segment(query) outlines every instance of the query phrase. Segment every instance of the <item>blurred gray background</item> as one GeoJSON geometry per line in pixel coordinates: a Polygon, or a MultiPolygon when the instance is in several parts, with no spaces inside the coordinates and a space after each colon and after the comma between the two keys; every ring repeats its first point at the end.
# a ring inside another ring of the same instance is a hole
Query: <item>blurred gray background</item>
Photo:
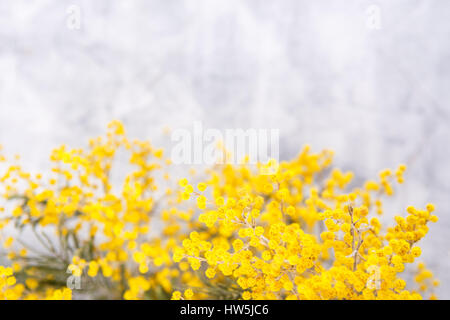
{"type": "Polygon", "coordinates": [[[401,162],[409,164],[405,183],[389,207],[391,215],[402,213],[408,204],[424,207],[427,202],[435,202],[440,221],[431,227],[431,232],[422,243],[424,260],[443,282],[437,292],[440,298],[450,298],[450,216],[449,120],[450,114],[450,2],[445,0],[382,0],[299,1],[194,0],[128,1],[0,0],[0,140],[8,154],[20,153],[29,169],[42,170],[48,166],[48,154],[53,147],[63,143],[76,147],[85,145],[87,138],[101,134],[111,119],[122,119],[131,135],[167,145],[161,132],[164,126],[190,128],[194,121],[201,121],[206,128],[280,128],[280,158],[287,159],[295,155],[306,142],[316,150],[327,146],[336,150],[336,162],[339,167],[355,171],[357,181],[375,176],[380,168],[397,166],[401,162]]]}

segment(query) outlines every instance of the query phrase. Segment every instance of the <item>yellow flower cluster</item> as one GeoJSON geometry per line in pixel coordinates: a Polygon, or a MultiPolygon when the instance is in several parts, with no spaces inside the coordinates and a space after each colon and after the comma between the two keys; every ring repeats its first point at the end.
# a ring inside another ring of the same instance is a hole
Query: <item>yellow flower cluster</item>
{"type": "MultiPolygon", "coordinates": [[[[146,141],[130,140],[120,122],[114,121],[109,125],[106,137],[93,138],[86,149],[70,149],[64,145],[53,151],[50,157],[53,166],[48,174],[27,172],[20,166],[17,158],[0,175],[0,186],[5,205],[0,205],[0,237],[9,267],[0,267],[0,298],[15,299],[62,299],[81,298],[116,299],[370,299],[419,299],[423,297],[435,298],[432,291],[438,282],[424,265],[420,263],[415,279],[419,287],[415,290],[400,277],[405,272],[405,265],[416,261],[422,250],[416,245],[429,231],[428,223],[437,221],[432,204],[423,209],[408,207],[403,215],[396,216],[392,227],[383,227],[379,217],[383,212],[383,201],[394,193],[394,183],[402,183],[406,166],[400,165],[395,172],[387,169],[380,172],[379,179],[368,181],[359,187],[352,187],[353,174],[332,167],[333,152],[326,150],[314,154],[307,145],[294,160],[274,164],[277,170],[267,171],[264,165],[218,165],[206,170],[207,178],[197,184],[184,178],[175,183],[169,174],[170,160],[164,158],[164,153],[146,141]]],[[[0,155],[0,163],[7,159],[0,155]]]]}
{"type": "Polygon", "coordinates": [[[39,285],[35,279],[31,278],[26,279],[24,284],[22,283],[17,283],[17,280],[13,273],[13,271],[11,267],[0,266],[0,300],[16,300],[21,299],[34,300],[38,299],[53,300],[72,300],[72,291],[68,288],[59,289],[49,288],[46,291],[43,295],[37,295],[30,292],[30,288],[32,290],[36,288],[39,285]]]}
{"type": "Polygon", "coordinates": [[[20,278],[26,279],[24,298],[68,298],[70,291],[66,287],[68,282],[81,283],[80,293],[99,298],[131,298],[143,297],[148,288],[158,286],[161,292],[155,297],[163,297],[171,291],[171,279],[178,274],[164,270],[164,264],[171,264],[170,249],[175,239],[162,240],[158,237],[149,237],[151,221],[158,211],[156,209],[168,191],[160,191],[156,183],[157,175],[163,176],[163,170],[169,161],[164,161],[162,150],[153,147],[146,141],[135,140],[131,141],[127,138],[122,123],[115,121],[108,126],[108,135],[91,140],[87,149],[69,149],[64,145],[54,150],[50,157],[52,164],[51,172],[46,176],[25,171],[19,164],[10,165],[0,179],[3,197],[8,201],[0,214],[0,229],[15,229],[13,236],[3,237],[8,259],[12,261],[20,278]],[[113,171],[122,158],[128,156],[128,172],[113,171]],[[19,231],[22,237],[15,239],[19,231]]]}
{"type": "Polygon", "coordinates": [[[5,267],[0,265],[0,300],[15,300],[20,298],[24,290],[24,286],[20,284],[16,284],[17,280],[13,274],[13,271],[11,267],[5,267]]]}
{"type": "MultiPolygon", "coordinates": [[[[352,181],[353,173],[330,168],[332,154],[329,150],[313,155],[307,146],[297,158],[290,162],[280,162],[278,172],[272,175],[260,175],[247,166],[235,167],[229,165],[220,170],[214,170],[206,184],[210,187],[209,197],[201,193],[197,195],[197,206],[200,211],[198,219],[206,228],[193,231],[174,252],[173,259],[177,262],[187,261],[193,271],[201,270],[206,278],[218,285],[226,279],[233,283],[243,299],[422,299],[418,290],[407,290],[405,281],[398,276],[405,270],[405,264],[414,262],[422,251],[416,244],[428,231],[427,222],[437,222],[437,217],[431,214],[435,207],[429,203],[424,211],[408,206],[406,217],[395,216],[395,227],[383,228],[378,218],[371,213],[383,214],[382,199],[393,194],[394,176],[390,170],[382,170],[379,181],[369,181],[362,186],[346,191],[346,187],[352,181]]],[[[395,173],[396,181],[401,184],[406,166],[401,164],[395,173]]],[[[432,278],[431,271],[421,272],[416,278],[419,283],[425,278],[432,278]]],[[[184,193],[192,194],[192,190],[184,179],[180,184],[185,187],[184,193]]],[[[178,290],[173,295],[174,299],[184,298],[178,290]]],[[[198,298],[204,297],[203,289],[199,287],[198,298]]],[[[428,289],[422,285],[420,290],[428,289]]]]}

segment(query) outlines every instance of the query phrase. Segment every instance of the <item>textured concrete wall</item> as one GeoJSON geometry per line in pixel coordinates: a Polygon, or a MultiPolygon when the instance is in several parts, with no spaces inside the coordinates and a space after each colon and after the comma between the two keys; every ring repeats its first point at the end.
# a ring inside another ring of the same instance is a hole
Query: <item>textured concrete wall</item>
{"type": "Polygon", "coordinates": [[[442,298],[450,298],[450,253],[448,233],[450,229],[449,107],[450,95],[450,2],[443,0],[391,0],[291,1],[199,0],[182,1],[40,0],[1,0],[0,5],[0,139],[9,153],[20,152],[29,167],[34,169],[45,168],[47,156],[52,147],[64,142],[74,146],[82,146],[88,137],[102,133],[107,122],[114,118],[122,119],[133,135],[161,142],[161,128],[168,124],[173,128],[191,126],[194,121],[202,121],[205,127],[221,128],[280,128],[280,157],[288,158],[296,154],[302,144],[309,143],[316,149],[330,147],[336,150],[338,166],[356,171],[357,179],[374,176],[378,169],[406,162],[409,166],[405,184],[390,207],[392,213],[399,213],[409,204],[422,206],[430,200],[436,203],[441,221],[431,227],[431,233],[423,242],[424,259],[443,281],[438,292],[442,298]],[[79,10],[80,26],[73,20],[79,10]]]}

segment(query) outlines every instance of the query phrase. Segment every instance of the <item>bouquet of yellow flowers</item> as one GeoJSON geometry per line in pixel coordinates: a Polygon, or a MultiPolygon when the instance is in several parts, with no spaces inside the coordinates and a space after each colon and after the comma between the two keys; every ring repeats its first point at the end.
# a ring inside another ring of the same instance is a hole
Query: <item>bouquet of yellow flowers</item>
{"type": "MultiPolygon", "coordinates": [[[[50,157],[52,168],[47,174],[26,172],[15,158],[0,174],[0,186],[3,200],[0,204],[0,239],[3,245],[0,270],[0,299],[310,299],[411,299],[434,298],[433,287],[439,284],[422,262],[418,264],[414,282],[408,283],[400,276],[407,273],[404,265],[414,263],[422,253],[417,243],[428,233],[428,223],[437,221],[432,203],[424,208],[407,207],[404,214],[395,217],[390,226],[384,227],[379,218],[383,213],[383,201],[394,193],[394,185],[402,183],[406,165],[401,165],[395,170],[382,170],[377,180],[370,180],[359,186],[352,186],[353,174],[332,167],[333,151],[327,150],[314,154],[307,145],[293,161],[265,164],[215,165],[207,169],[201,179],[193,175],[189,178],[175,179],[171,176],[172,161],[165,158],[163,150],[154,147],[147,141],[129,140],[120,121],[112,121],[105,137],[92,138],[87,149],[69,149],[65,146],[54,149],[50,157]],[[261,166],[275,166],[276,170],[269,174],[261,174],[261,166]],[[130,160],[124,164],[124,156],[130,160]]],[[[5,164],[8,160],[0,154],[0,160],[5,164]]]]}

